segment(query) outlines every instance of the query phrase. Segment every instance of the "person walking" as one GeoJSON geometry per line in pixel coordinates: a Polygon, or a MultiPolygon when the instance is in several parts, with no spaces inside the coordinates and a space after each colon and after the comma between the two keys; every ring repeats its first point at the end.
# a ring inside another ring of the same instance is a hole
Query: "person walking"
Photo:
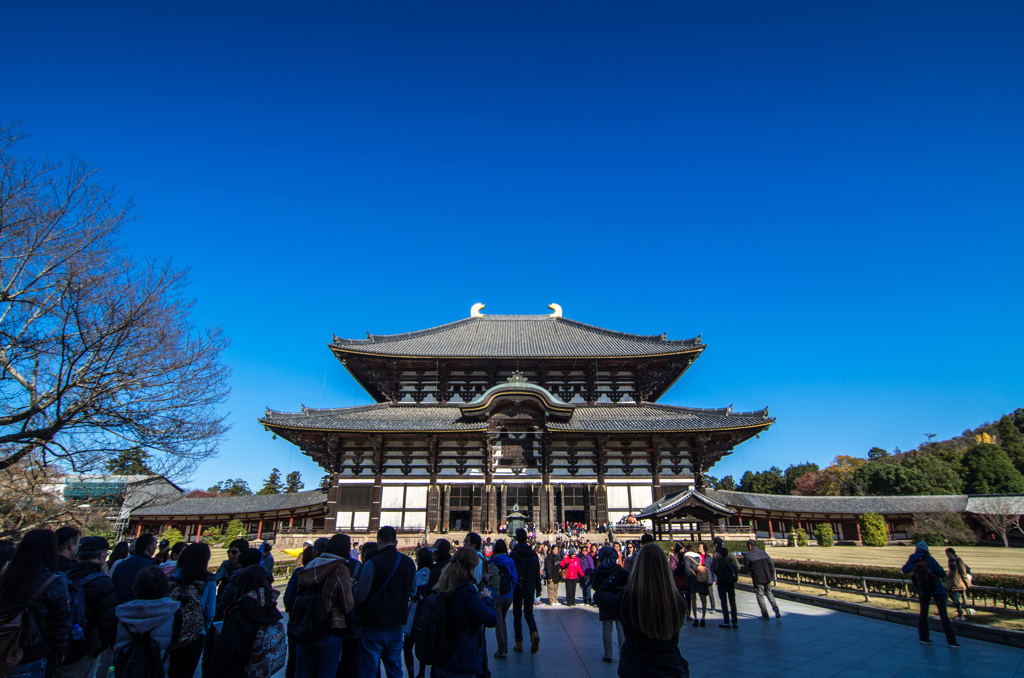
{"type": "Polygon", "coordinates": [[[947,612],[947,590],[944,584],[947,574],[930,554],[928,544],[922,540],[916,545],[916,549],[902,569],[902,573],[912,573],[912,581],[919,596],[920,606],[918,623],[919,639],[922,644],[931,644],[928,613],[930,602],[934,599],[949,648],[961,647],[954,634],[947,612]]]}
{"type": "Polygon", "coordinates": [[[736,556],[725,547],[724,540],[720,537],[715,537],[714,542],[716,548],[712,561],[711,569],[717,578],[717,585],[724,621],[719,627],[726,628],[738,629],[738,611],[736,607],[735,592],[735,585],[738,579],[739,565],[736,556]],[[730,623],[730,606],[731,608],[731,626],[730,623]]]}
{"type": "Polygon", "coordinates": [[[748,550],[744,556],[743,563],[750,571],[754,590],[761,613],[761,619],[770,619],[767,609],[766,600],[773,610],[776,618],[781,618],[780,610],[772,592],[772,587],[776,580],[776,573],[774,563],[769,555],[763,550],[757,547],[755,540],[751,539],[747,541],[748,550]]]}
{"type": "Polygon", "coordinates": [[[233,599],[228,602],[222,627],[214,645],[214,656],[210,664],[210,674],[219,678],[246,678],[249,674],[247,670],[259,631],[278,623],[283,618],[276,606],[277,591],[273,589],[265,570],[259,562],[242,568],[236,580],[233,599]]]}
{"type": "Polygon", "coordinates": [[[415,593],[414,586],[416,567],[411,559],[397,551],[397,534],[394,527],[384,526],[379,529],[377,535],[377,553],[363,564],[354,596],[358,609],[361,638],[358,660],[359,674],[362,678],[374,678],[378,675],[379,665],[383,662],[388,678],[402,678],[401,666],[405,626],[409,600],[415,593]]]}
{"type": "Polygon", "coordinates": [[[134,553],[118,564],[111,577],[119,605],[125,603],[132,599],[134,582],[141,569],[158,566],[157,560],[153,557],[157,549],[157,536],[147,533],[136,538],[134,553]]]}
{"type": "Polygon", "coordinates": [[[4,674],[5,678],[43,678],[48,675],[57,675],[59,659],[66,652],[71,631],[69,620],[68,589],[65,580],[58,575],[57,540],[54,532],[46,529],[35,529],[24,535],[0,576],[0,618],[4,619],[24,609],[19,646],[23,653],[19,662],[4,674]]]}
{"type": "Polygon", "coordinates": [[[964,592],[971,586],[972,577],[969,569],[963,560],[958,556],[953,548],[946,548],[948,575],[945,583],[949,596],[957,611],[956,621],[963,621],[964,592]]]}
{"type": "Polygon", "coordinates": [[[452,653],[436,667],[440,678],[466,678],[483,675],[485,671],[483,647],[483,629],[494,627],[498,619],[488,587],[478,591],[477,569],[481,555],[471,546],[465,546],[457,551],[450,564],[446,567],[436,588],[437,593],[446,597],[445,635],[451,641],[452,653]]]}
{"type": "Polygon", "coordinates": [[[515,644],[513,648],[514,652],[523,652],[522,618],[525,616],[531,640],[531,654],[538,653],[540,639],[533,611],[535,597],[539,598],[541,594],[540,568],[537,556],[527,543],[528,535],[525,529],[519,527],[515,533],[516,543],[512,551],[511,558],[515,564],[518,576],[517,584],[513,590],[513,627],[515,644]]]}
{"type": "Polygon", "coordinates": [[[624,589],[628,575],[619,563],[619,554],[612,546],[606,546],[598,551],[598,564],[594,571],[593,580],[594,600],[598,607],[599,617],[602,627],[603,651],[604,649],[603,661],[610,664],[613,660],[613,631],[617,631],[617,635],[621,654],[624,643],[622,624],[618,616],[619,610],[614,604],[624,589]],[[602,593],[614,594],[606,600],[597,594],[602,593]]]}
{"type": "MultiPolygon", "coordinates": [[[[342,632],[347,626],[345,615],[354,608],[355,600],[347,559],[342,556],[344,542],[348,540],[346,535],[334,534],[321,555],[309,562],[298,576],[299,592],[312,590],[323,612],[323,616],[326,620],[326,628],[313,629],[322,636],[313,642],[296,642],[296,676],[300,678],[332,678],[336,675],[342,653],[342,632]]],[[[306,613],[312,615],[312,610],[306,613]]]]}
{"type": "Polygon", "coordinates": [[[558,604],[558,586],[561,581],[561,577],[559,565],[560,560],[559,555],[559,547],[556,545],[552,545],[549,550],[544,562],[544,571],[547,582],[548,606],[554,606],[558,604]]]}
{"type": "Polygon", "coordinates": [[[504,539],[498,539],[493,545],[491,561],[499,569],[501,584],[496,588],[491,587],[491,598],[495,606],[498,617],[496,628],[497,649],[493,657],[499,659],[507,658],[508,651],[508,639],[506,619],[508,611],[512,604],[513,592],[519,580],[517,569],[513,560],[509,557],[506,543],[504,539]]]}
{"type": "MultiPolygon", "coordinates": [[[[157,567],[144,566],[139,569],[132,586],[131,599],[115,608],[118,622],[114,647],[114,657],[115,677],[119,674],[119,657],[133,657],[132,647],[137,643],[147,644],[152,641],[158,647],[160,654],[159,658],[165,676],[169,667],[169,648],[173,639],[176,615],[181,604],[167,597],[169,585],[166,575],[157,567]]],[[[128,565],[127,561],[120,567],[119,571],[128,565]]]]}
{"type": "MultiPolygon", "coordinates": [[[[96,673],[105,652],[114,645],[117,621],[115,611],[117,600],[112,581],[105,571],[105,562],[109,548],[107,540],[101,537],[89,536],[81,539],[77,546],[77,560],[64,571],[70,589],[80,586],[84,600],[85,620],[82,637],[77,641],[72,639],[61,670],[61,678],[92,678],[96,673]]],[[[108,652],[105,666],[110,666],[108,652]]]]}
{"type": "Polygon", "coordinates": [[[694,551],[686,551],[683,555],[686,576],[689,594],[690,608],[690,615],[693,620],[693,627],[706,627],[707,600],[710,587],[709,582],[710,578],[708,567],[703,564],[700,554],[694,551]],[[697,620],[697,601],[698,595],[701,601],[701,619],[697,620]]]}
{"type": "Polygon", "coordinates": [[[199,663],[205,643],[205,637],[213,622],[216,604],[216,584],[209,568],[211,553],[209,546],[203,542],[190,544],[177,556],[176,569],[169,579],[170,585],[168,597],[181,604],[181,619],[180,630],[170,645],[169,678],[192,678],[199,663]]]}
{"type": "Polygon", "coordinates": [[[603,601],[611,610],[616,611],[622,624],[625,640],[620,650],[620,659],[617,673],[620,678],[685,678],[689,676],[688,664],[679,651],[679,633],[686,616],[683,603],[674,586],[666,555],[658,544],[648,543],[638,550],[625,588],[620,592],[601,590],[597,593],[599,604],[603,601]]]}
{"type": "Polygon", "coordinates": [[[582,575],[582,569],[577,554],[576,548],[570,547],[567,554],[559,563],[560,572],[565,581],[566,597],[566,605],[570,607],[575,605],[576,586],[582,575]]]}

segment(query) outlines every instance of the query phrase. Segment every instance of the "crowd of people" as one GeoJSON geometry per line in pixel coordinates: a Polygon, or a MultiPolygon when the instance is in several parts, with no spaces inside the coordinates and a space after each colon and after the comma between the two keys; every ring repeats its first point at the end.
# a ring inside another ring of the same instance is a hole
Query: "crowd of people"
{"type": "MultiPolygon", "coordinates": [[[[559,605],[558,586],[564,584],[566,606],[574,607],[578,588],[582,605],[596,605],[603,632],[604,661],[613,662],[614,637],[619,638],[619,676],[688,676],[688,665],[679,652],[678,633],[685,623],[705,628],[708,606],[714,614],[716,589],[725,629],[739,628],[734,589],[741,565],[749,571],[763,620],[782,616],[772,592],[776,572],[772,559],[751,540],[745,553],[730,553],[721,537],[711,543],[676,544],[669,555],[647,533],[635,544],[591,543],[579,537],[538,543],[523,529],[516,530],[512,543],[467,534],[464,545],[443,538],[415,550],[413,559],[398,551],[396,529],[384,526],[357,551],[345,533],[308,542],[285,588],[282,603],[288,615],[286,627],[272,586],[274,562],[270,543],[254,549],[245,538],[230,542],[226,558],[211,575],[211,549],[202,543],[168,545],[149,533],[112,548],[103,537],[82,537],[74,527],[28,531],[17,546],[0,542],[0,675],[21,678],[106,678],[111,670],[116,678],[154,677],[193,678],[201,662],[203,674],[221,678],[270,676],[284,667],[287,678],[375,678],[382,667],[389,678],[417,678],[448,678],[490,675],[484,628],[495,628],[494,660],[504,660],[510,651],[538,653],[540,638],[534,612],[535,604],[559,605]],[[511,648],[506,618],[512,610],[511,648]]],[[[902,570],[911,574],[921,602],[920,640],[929,644],[928,607],[935,601],[949,646],[959,647],[946,612],[947,595],[963,615],[959,594],[970,585],[970,570],[952,549],[947,549],[948,575],[921,542],[902,570]]]]}

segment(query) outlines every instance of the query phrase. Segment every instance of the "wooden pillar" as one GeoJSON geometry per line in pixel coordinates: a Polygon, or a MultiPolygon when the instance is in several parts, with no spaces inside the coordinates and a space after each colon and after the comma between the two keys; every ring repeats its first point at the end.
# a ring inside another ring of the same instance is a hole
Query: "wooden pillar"
{"type": "Polygon", "coordinates": [[[196,536],[196,542],[197,540],[198,542],[201,537],[202,533],[202,524],[203,523],[199,522],[197,527],[196,536]]]}
{"type": "Polygon", "coordinates": [[[774,539],[774,535],[771,518],[769,517],[767,523],[768,521],[768,527],[769,539],[774,539]]]}
{"type": "Polygon", "coordinates": [[[137,527],[136,536],[137,539],[141,534],[142,529],[142,525],[140,522],[137,527]]]}
{"type": "Polygon", "coordinates": [[[293,526],[294,515],[292,514],[290,515],[289,516],[289,520],[288,527],[290,528],[294,527],[293,526]]]}
{"type": "Polygon", "coordinates": [[[860,525],[859,520],[855,523],[856,526],[857,540],[863,544],[862,536],[861,531],[861,527],[860,525]]]}
{"type": "Polygon", "coordinates": [[[441,527],[442,531],[447,532],[450,528],[450,514],[451,510],[450,505],[451,500],[450,493],[450,485],[439,485],[439,491],[441,495],[442,506],[441,519],[441,527]]]}
{"type": "Polygon", "coordinates": [[[260,516],[258,521],[257,536],[257,540],[261,539],[262,537],[263,522],[263,518],[264,517],[260,516]]]}

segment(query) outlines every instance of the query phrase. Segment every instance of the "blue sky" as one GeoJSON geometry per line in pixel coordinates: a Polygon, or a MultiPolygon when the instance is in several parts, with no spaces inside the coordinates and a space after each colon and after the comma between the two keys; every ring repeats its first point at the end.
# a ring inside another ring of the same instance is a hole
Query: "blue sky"
{"type": "Polygon", "coordinates": [[[770,408],[778,423],[714,468],[717,475],[866,452],[871,446],[912,448],[932,432],[944,439],[1024,405],[1021,296],[1024,205],[1024,5],[1018,2],[785,2],[466,2],[208,3],[18,3],[5,6],[7,71],[0,94],[0,119],[19,120],[32,137],[20,147],[22,154],[84,157],[138,207],[124,238],[138,257],[162,256],[189,270],[197,323],[223,326],[233,343],[225,358],[233,369],[230,429],[217,459],[202,465],[190,486],[241,476],[257,487],[271,467],[300,471],[311,486],[321,474],[295,447],[264,432],[255,421],[265,410],[357,405],[370,401],[325,348],[331,338],[415,330],[467,317],[473,302],[487,303],[486,313],[544,313],[556,301],[572,319],[627,332],[703,337],[710,348],[662,402],[701,407],[770,408]]]}

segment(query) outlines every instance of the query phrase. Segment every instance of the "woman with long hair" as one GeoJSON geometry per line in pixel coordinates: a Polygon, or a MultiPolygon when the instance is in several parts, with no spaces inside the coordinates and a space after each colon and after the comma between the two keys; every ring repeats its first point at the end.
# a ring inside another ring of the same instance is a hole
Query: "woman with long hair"
{"type": "Polygon", "coordinates": [[[59,659],[66,651],[71,630],[69,620],[68,590],[65,579],[57,575],[57,538],[51,530],[37,529],[29,532],[22,538],[6,567],[0,575],[0,616],[6,617],[9,612],[27,607],[27,611],[22,617],[22,629],[19,646],[24,653],[19,663],[4,674],[5,678],[41,678],[47,675],[56,675],[59,659]]]}
{"type": "Polygon", "coordinates": [[[710,606],[710,612],[714,614],[716,611],[716,606],[714,594],[714,584],[716,580],[715,576],[711,569],[711,563],[713,556],[708,550],[705,542],[698,542],[696,550],[700,558],[700,564],[706,566],[708,573],[708,602],[710,606]]]}
{"type": "Polygon", "coordinates": [[[204,646],[205,636],[213,621],[216,603],[216,582],[209,570],[211,551],[206,543],[194,543],[187,546],[178,557],[174,574],[170,578],[169,597],[181,603],[182,628],[172,642],[170,655],[169,678],[190,678],[195,674],[204,646]]]}
{"type": "Polygon", "coordinates": [[[497,615],[488,587],[479,592],[476,583],[475,571],[480,559],[474,548],[466,546],[458,550],[442,573],[435,591],[447,598],[446,624],[445,633],[452,642],[453,651],[448,658],[436,667],[440,678],[461,678],[465,676],[478,676],[483,672],[484,660],[481,641],[484,627],[491,628],[496,627],[497,615]]]}
{"type": "Polygon", "coordinates": [[[108,573],[112,573],[116,564],[128,557],[130,553],[129,542],[127,541],[120,541],[112,549],[107,562],[108,573]]]}
{"type": "Polygon", "coordinates": [[[220,678],[244,678],[258,631],[281,620],[282,616],[276,607],[277,592],[271,586],[266,570],[259,563],[242,568],[234,588],[234,597],[227,607],[221,631],[216,637],[210,675],[220,678]]]}
{"type": "Polygon", "coordinates": [[[659,545],[650,543],[638,549],[624,590],[620,593],[602,592],[599,604],[618,605],[618,618],[622,624],[626,643],[620,650],[618,673],[620,678],[689,677],[688,666],[678,650],[678,635],[686,616],[683,601],[676,590],[666,555],[659,545]]]}

